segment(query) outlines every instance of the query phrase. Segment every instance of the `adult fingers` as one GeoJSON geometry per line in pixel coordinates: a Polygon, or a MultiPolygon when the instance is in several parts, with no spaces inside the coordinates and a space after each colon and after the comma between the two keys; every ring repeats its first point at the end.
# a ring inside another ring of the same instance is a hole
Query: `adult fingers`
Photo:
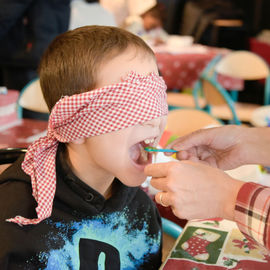
{"type": "Polygon", "coordinates": [[[150,164],[145,167],[144,172],[147,176],[158,177],[160,178],[165,177],[168,175],[168,172],[174,162],[165,162],[167,163],[162,163],[150,164]]]}
{"type": "Polygon", "coordinates": [[[167,182],[165,177],[163,178],[152,178],[150,182],[151,186],[152,186],[156,189],[163,191],[168,191],[169,189],[167,185],[167,182]]]}
{"type": "Polygon", "coordinates": [[[155,195],[155,200],[156,202],[164,207],[170,207],[174,215],[178,217],[179,218],[184,219],[187,217],[184,215],[184,211],[182,211],[182,209],[181,205],[174,205],[174,203],[172,199],[171,198],[171,194],[168,192],[160,192],[155,195]]]}
{"type": "Polygon", "coordinates": [[[185,151],[180,151],[176,153],[176,155],[177,159],[182,160],[187,160],[188,159],[190,155],[189,152],[185,151]]]}
{"type": "Polygon", "coordinates": [[[183,211],[179,210],[177,207],[171,206],[172,211],[175,216],[181,219],[187,219],[187,215],[186,217],[183,213],[183,211]]]}
{"type": "Polygon", "coordinates": [[[170,198],[168,193],[166,192],[158,192],[155,196],[155,201],[160,204],[164,207],[166,207],[170,206],[170,198]]]}
{"type": "Polygon", "coordinates": [[[191,148],[203,145],[209,145],[211,141],[211,135],[213,134],[212,131],[217,128],[213,128],[209,129],[201,129],[187,135],[179,138],[174,141],[166,147],[174,149],[178,151],[184,150],[187,150],[191,148]]]}

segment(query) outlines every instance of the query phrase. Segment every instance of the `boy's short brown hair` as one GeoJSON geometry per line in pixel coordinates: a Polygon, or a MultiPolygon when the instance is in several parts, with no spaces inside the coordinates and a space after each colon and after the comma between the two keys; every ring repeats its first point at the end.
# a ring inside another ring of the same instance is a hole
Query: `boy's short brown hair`
{"type": "Polygon", "coordinates": [[[127,31],[116,27],[102,26],[85,26],[64,33],[56,37],[45,52],[41,60],[39,68],[40,83],[45,100],[50,110],[62,96],[77,94],[94,89],[97,83],[96,78],[101,64],[113,58],[119,54],[124,52],[128,47],[133,46],[135,49],[154,57],[154,53],[146,43],[142,39],[127,31]]]}

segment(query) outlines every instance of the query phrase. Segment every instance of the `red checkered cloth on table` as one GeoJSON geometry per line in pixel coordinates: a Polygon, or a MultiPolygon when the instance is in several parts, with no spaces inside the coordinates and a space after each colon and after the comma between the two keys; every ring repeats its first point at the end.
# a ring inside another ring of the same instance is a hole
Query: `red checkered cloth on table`
{"type": "Polygon", "coordinates": [[[238,194],[235,209],[235,220],[237,223],[240,230],[246,235],[248,239],[252,241],[249,236],[250,236],[260,244],[270,250],[270,188],[252,182],[248,182],[243,185],[240,190],[238,194]]]}
{"type": "Polygon", "coordinates": [[[122,82],[107,86],[87,92],[71,96],[64,97],[57,102],[52,111],[49,120],[47,136],[41,138],[35,142],[29,147],[22,166],[23,170],[31,177],[33,195],[38,204],[36,208],[37,215],[37,219],[29,219],[19,216],[6,220],[21,225],[36,224],[46,218],[50,217],[56,188],[56,168],[55,161],[58,143],[59,141],[65,143],[74,141],[81,138],[85,138],[115,131],[154,119],[167,114],[168,110],[166,98],[166,86],[163,79],[159,76],[153,73],[147,76],[143,76],[131,71],[122,82]]]}

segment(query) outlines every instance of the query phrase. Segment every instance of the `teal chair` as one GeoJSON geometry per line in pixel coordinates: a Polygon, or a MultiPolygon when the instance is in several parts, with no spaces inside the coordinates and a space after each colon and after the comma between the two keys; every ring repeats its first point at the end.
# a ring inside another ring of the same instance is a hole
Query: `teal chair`
{"type": "Polygon", "coordinates": [[[183,229],[180,226],[173,222],[167,219],[162,217],[162,226],[163,232],[167,234],[172,237],[172,238],[177,239],[180,234],[181,234],[183,229]]]}
{"type": "Polygon", "coordinates": [[[229,122],[233,124],[240,125],[241,123],[237,115],[233,98],[228,92],[228,91],[219,84],[217,80],[217,74],[215,71],[215,66],[220,60],[222,56],[218,55],[210,62],[201,74],[193,89],[192,93],[194,98],[195,106],[197,109],[204,110],[211,114],[211,110],[212,106],[227,105],[230,111],[232,116],[229,122]],[[198,102],[200,96],[202,96],[205,98],[206,104],[202,109],[199,104],[199,100],[198,102]]]}

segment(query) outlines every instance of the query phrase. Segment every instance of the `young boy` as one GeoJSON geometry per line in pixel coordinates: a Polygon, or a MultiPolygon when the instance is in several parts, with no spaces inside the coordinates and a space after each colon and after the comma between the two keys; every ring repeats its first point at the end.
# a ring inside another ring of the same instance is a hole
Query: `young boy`
{"type": "Polygon", "coordinates": [[[138,187],[146,178],[143,172],[145,166],[151,162],[152,156],[142,149],[147,145],[156,146],[164,129],[167,114],[166,87],[163,80],[159,76],[153,52],[140,38],[126,31],[114,27],[88,26],[64,33],[55,39],[45,53],[40,65],[40,82],[46,102],[51,111],[47,136],[40,139],[28,148],[27,154],[12,165],[0,176],[0,269],[157,269],[161,263],[161,219],[151,199],[138,187]]]}

